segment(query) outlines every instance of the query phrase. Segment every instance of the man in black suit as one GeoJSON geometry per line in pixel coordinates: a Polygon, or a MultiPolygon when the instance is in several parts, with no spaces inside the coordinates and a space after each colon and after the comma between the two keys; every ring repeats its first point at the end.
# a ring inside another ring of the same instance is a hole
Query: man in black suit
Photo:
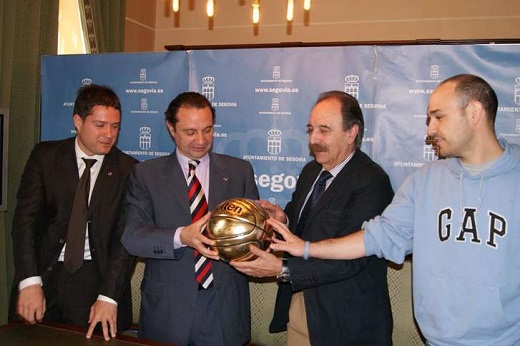
{"type": "Polygon", "coordinates": [[[35,146],[25,167],[18,192],[12,232],[14,253],[15,273],[10,308],[10,321],[22,318],[32,324],[44,321],[88,327],[87,337],[91,336],[97,324],[101,323],[105,340],[115,336],[117,331],[127,328],[131,323],[131,301],[129,284],[134,258],[127,253],[120,242],[122,231],[121,201],[127,178],[136,160],[115,148],[121,121],[121,105],[118,97],[108,86],[88,85],[79,89],[74,105],[73,120],[77,136],[65,140],[42,142],[35,146]],[[76,270],[65,269],[64,261],[67,256],[73,256],[71,249],[67,254],[69,227],[78,182],[87,165],[83,158],[96,160],[90,169],[91,174],[89,195],[84,197],[89,199],[87,218],[77,234],[83,233],[85,240],[78,244],[78,260],[80,268],[76,270]]]}
{"type": "MultiPolygon", "coordinates": [[[[392,318],[386,276],[386,263],[374,256],[352,261],[323,260],[291,257],[281,259],[272,254],[252,247],[252,251],[260,257],[252,262],[231,262],[234,267],[251,276],[276,276],[280,282],[273,319],[270,326],[270,332],[279,332],[287,329],[287,345],[392,345],[392,318]]],[[[315,160],[307,164],[301,173],[294,193],[284,212],[280,207],[261,200],[262,206],[276,219],[289,225],[292,232],[309,241],[338,237],[358,230],[364,221],[379,215],[394,196],[387,173],[360,150],[364,128],[363,116],[357,100],[350,95],[339,91],[332,91],[321,94],[311,113],[308,125],[309,147],[315,160]],[[325,190],[319,197],[315,197],[315,192],[322,183],[325,190]]]]}
{"type": "Polygon", "coordinates": [[[150,160],[136,165],[129,180],[129,186],[125,199],[126,221],[122,242],[130,253],[146,259],[145,271],[141,289],[141,311],[139,325],[139,335],[144,338],[181,345],[204,345],[223,346],[244,345],[250,338],[250,304],[248,278],[227,264],[219,261],[217,252],[207,249],[214,243],[200,232],[209,215],[204,213],[227,199],[241,197],[257,200],[258,193],[251,164],[241,159],[210,152],[212,146],[215,117],[215,110],[203,95],[193,92],[187,92],[179,95],[170,103],[166,112],[166,125],[175,142],[176,150],[169,156],[150,160]],[[195,250],[210,259],[212,275],[205,275],[211,283],[203,279],[200,283],[196,280],[195,265],[200,259],[195,260],[195,250]],[[203,194],[192,200],[197,204],[204,199],[207,205],[200,209],[190,202],[189,187],[196,177],[201,186],[203,194]]]}

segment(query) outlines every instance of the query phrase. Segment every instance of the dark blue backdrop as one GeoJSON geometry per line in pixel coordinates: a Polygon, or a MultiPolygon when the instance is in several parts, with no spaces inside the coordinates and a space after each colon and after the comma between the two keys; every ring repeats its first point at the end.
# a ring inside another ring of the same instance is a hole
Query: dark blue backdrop
{"type": "Polygon", "coordinates": [[[429,95],[441,80],[460,73],[474,73],[487,80],[496,89],[500,103],[496,127],[498,136],[515,143],[520,143],[520,45],[424,45],[420,46],[367,46],[210,50],[176,52],[59,56],[45,56],[42,60],[42,105],[41,140],[60,139],[74,135],[72,112],[76,91],[84,83],[109,84],[120,96],[123,108],[123,123],[118,145],[124,151],[142,160],[169,154],[174,146],[165,128],[164,112],[168,104],[178,93],[189,90],[201,92],[212,102],[217,112],[214,151],[244,158],[253,164],[261,197],[284,206],[289,199],[301,168],[311,159],[308,154],[306,128],[310,110],[320,92],[331,90],[341,90],[351,93],[359,100],[365,117],[366,127],[363,149],[388,172],[395,188],[415,169],[436,158],[431,148],[424,143],[426,127],[426,109],[429,95]]]}

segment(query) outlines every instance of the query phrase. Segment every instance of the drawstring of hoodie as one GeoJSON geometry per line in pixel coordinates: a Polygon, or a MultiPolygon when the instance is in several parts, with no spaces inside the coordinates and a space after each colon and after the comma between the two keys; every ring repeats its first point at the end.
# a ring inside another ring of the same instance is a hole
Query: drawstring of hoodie
{"type": "Polygon", "coordinates": [[[463,228],[462,227],[463,217],[464,216],[463,207],[464,202],[463,199],[464,194],[463,187],[463,170],[460,170],[459,175],[459,201],[460,205],[459,208],[460,212],[459,221],[459,229],[463,228]]]}

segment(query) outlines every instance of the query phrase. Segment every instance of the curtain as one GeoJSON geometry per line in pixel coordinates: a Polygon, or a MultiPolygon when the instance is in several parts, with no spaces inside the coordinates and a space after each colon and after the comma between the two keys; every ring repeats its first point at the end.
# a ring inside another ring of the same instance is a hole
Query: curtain
{"type": "MultiPolygon", "coordinates": [[[[15,197],[24,165],[32,148],[39,138],[40,68],[40,56],[48,54],[57,54],[57,40],[59,0],[33,0],[29,1],[9,0],[0,0],[0,107],[5,107],[9,109],[8,178],[7,212],[0,212],[0,306],[8,307],[9,294],[14,271],[11,236],[11,230],[12,218],[16,201],[15,197]]],[[[7,308],[1,308],[0,313],[0,323],[7,323],[7,308]]]]}
{"type": "Polygon", "coordinates": [[[88,41],[91,53],[98,53],[121,52],[124,50],[124,38],[125,22],[126,0],[82,0],[83,12],[84,27],[87,29],[88,41]]]}

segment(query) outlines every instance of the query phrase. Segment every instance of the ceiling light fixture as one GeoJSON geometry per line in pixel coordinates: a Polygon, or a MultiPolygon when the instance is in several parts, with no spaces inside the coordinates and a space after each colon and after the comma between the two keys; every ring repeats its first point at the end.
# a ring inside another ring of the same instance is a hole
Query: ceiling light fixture
{"type": "Polygon", "coordinates": [[[215,5],[214,0],[209,0],[207,1],[206,10],[208,17],[213,17],[214,15],[214,9],[215,5]]]}
{"type": "Polygon", "coordinates": [[[305,11],[309,11],[311,7],[311,0],[304,0],[304,4],[303,6],[305,11]]]}
{"type": "Polygon", "coordinates": [[[288,0],[287,3],[287,15],[286,17],[287,21],[291,22],[293,20],[294,16],[294,0],[288,0]]]}
{"type": "MultiPolygon", "coordinates": [[[[254,24],[258,24],[260,20],[260,0],[252,0],[252,19],[254,24]]],[[[294,18],[294,0],[287,0],[287,10],[286,17],[287,21],[292,22],[294,18]]],[[[215,0],[207,0],[206,5],[206,12],[208,17],[214,17],[215,11],[215,0]]],[[[172,9],[175,13],[179,12],[180,6],[180,0],[171,0],[172,9]]],[[[311,8],[311,0],[303,0],[303,9],[308,12],[311,8]]]]}
{"type": "Polygon", "coordinates": [[[252,3],[253,13],[252,17],[253,21],[254,24],[258,24],[260,19],[260,0],[253,0],[252,3]]]}

